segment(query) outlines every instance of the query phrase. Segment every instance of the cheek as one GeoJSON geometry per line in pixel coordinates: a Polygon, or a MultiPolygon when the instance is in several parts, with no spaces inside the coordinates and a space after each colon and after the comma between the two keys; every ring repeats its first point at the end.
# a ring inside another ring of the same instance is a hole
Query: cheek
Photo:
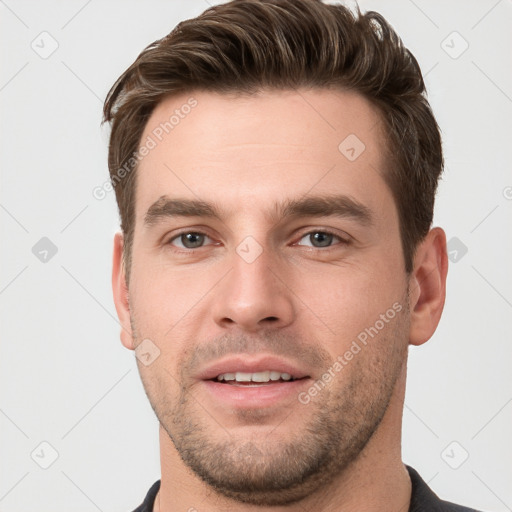
{"type": "Polygon", "coordinates": [[[143,255],[134,262],[141,261],[138,266],[134,265],[135,271],[132,275],[132,285],[130,289],[131,294],[136,301],[139,314],[146,318],[151,318],[156,321],[160,318],[171,325],[181,317],[197,303],[208,291],[211,286],[209,282],[212,277],[206,269],[199,267],[172,266],[165,261],[165,256],[156,257],[152,255],[144,259],[143,255]]]}
{"type": "Polygon", "coordinates": [[[294,278],[295,284],[292,288],[300,298],[304,308],[301,324],[306,330],[313,323],[318,329],[325,341],[331,339],[329,351],[336,355],[353,341],[359,334],[379,321],[380,315],[384,314],[398,303],[403,307],[405,282],[396,265],[388,259],[385,266],[375,261],[371,264],[359,265],[328,266],[305,268],[294,278]]]}
{"type": "MultiPolygon", "coordinates": [[[[135,318],[139,337],[153,337],[158,340],[175,339],[175,344],[166,343],[166,351],[169,346],[176,347],[184,330],[194,328],[190,324],[200,310],[203,314],[204,304],[210,300],[215,289],[215,284],[223,273],[221,268],[210,266],[205,267],[199,266],[172,266],[166,262],[164,257],[151,259],[151,263],[142,264],[143,256],[135,259],[130,287],[130,303],[132,314],[135,318]],[[136,265],[137,261],[142,263],[136,265]]],[[[192,334],[187,331],[187,337],[192,334]]]]}

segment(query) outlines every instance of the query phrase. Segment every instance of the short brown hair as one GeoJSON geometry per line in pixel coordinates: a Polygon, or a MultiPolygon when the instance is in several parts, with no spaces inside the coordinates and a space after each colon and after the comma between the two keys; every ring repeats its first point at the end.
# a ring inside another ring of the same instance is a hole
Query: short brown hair
{"type": "Polygon", "coordinates": [[[379,13],[352,11],[343,5],[327,5],[318,0],[236,0],[212,7],[196,18],[180,22],[171,33],[148,46],[111,87],[104,105],[104,121],[112,122],[108,161],[111,180],[115,190],[125,242],[123,256],[128,282],[134,229],[136,165],[120,181],[118,171],[134,160],[146,124],[156,105],[168,96],[194,90],[249,93],[263,89],[336,88],[358,92],[375,105],[383,118],[389,152],[384,177],[393,195],[398,211],[406,273],[412,272],[415,249],[430,229],[438,180],[443,168],[443,161],[440,132],[426,97],[424,81],[417,61],[385,19],[379,13]]]}

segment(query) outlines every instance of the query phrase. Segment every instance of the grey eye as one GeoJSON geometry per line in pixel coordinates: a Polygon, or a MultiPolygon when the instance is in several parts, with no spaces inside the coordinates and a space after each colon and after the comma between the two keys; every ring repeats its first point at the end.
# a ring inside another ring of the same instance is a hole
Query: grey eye
{"type": "Polygon", "coordinates": [[[193,232],[186,232],[188,233],[183,233],[172,240],[171,242],[179,247],[188,249],[192,249],[200,247],[203,245],[207,236],[201,233],[193,232]]]}
{"type": "Polygon", "coordinates": [[[338,237],[330,233],[321,231],[313,232],[307,234],[301,238],[299,245],[308,245],[314,247],[327,247],[333,244],[333,239],[338,238],[338,237]],[[309,240],[310,244],[306,243],[302,243],[301,244],[302,240],[309,240]]]}

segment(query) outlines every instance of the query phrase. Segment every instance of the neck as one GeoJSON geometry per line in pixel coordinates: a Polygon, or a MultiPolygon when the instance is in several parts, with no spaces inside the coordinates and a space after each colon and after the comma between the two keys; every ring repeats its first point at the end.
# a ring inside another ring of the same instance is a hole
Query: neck
{"type": "MultiPolygon", "coordinates": [[[[314,510],[318,512],[408,512],[411,495],[411,483],[407,470],[401,461],[401,432],[403,405],[405,390],[406,364],[404,361],[402,373],[395,387],[390,404],[378,428],[361,453],[347,468],[327,485],[299,502],[288,506],[264,507],[267,512],[299,512],[305,510],[314,510]]],[[[213,512],[261,512],[261,507],[237,502],[219,495],[199,478],[184,464],[165,430],[160,425],[161,481],[160,490],[155,501],[154,512],[168,512],[172,510],[179,510],[213,512]]]]}

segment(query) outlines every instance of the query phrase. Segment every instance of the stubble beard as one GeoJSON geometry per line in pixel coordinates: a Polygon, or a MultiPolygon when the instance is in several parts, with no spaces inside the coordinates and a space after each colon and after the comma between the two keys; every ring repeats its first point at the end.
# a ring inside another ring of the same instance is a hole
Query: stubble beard
{"type": "MultiPolygon", "coordinates": [[[[246,439],[222,431],[222,415],[211,418],[186,388],[181,385],[178,400],[172,403],[165,391],[167,384],[156,375],[151,383],[141,375],[146,393],[160,423],[169,436],[183,461],[197,476],[221,495],[239,502],[261,506],[275,506],[295,503],[325,487],[344,472],[361,453],[378,428],[390,403],[395,387],[407,358],[407,311],[402,311],[388,328],[366,346],[315,399],[305,406],[298,401],[281,425],[264,427],[268,430],[256,438],[246,439]],[[286,425],[291,425],[285,439],[279,437],[286,425]],[[222,439],[210,433],[217,428],[222,439]],[[345,385],[337,385],[336,378],[345,385]],[[370,345],[379,344],[378,350],[370,345]],[[308,414],[307,421],[302,420],[308,414]]],[[[245,417],[246,422],[251,414],[246,412],[245,417]]]]}

